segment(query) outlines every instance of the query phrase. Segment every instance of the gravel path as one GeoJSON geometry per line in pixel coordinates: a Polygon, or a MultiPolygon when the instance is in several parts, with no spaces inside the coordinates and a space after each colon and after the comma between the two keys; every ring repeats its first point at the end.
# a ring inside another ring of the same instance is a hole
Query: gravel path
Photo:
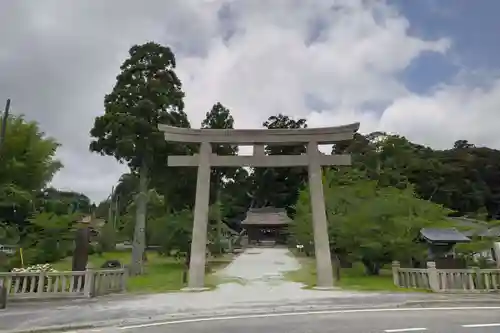
{"type": "MultiPolygon", "coordinates": [[[[360,293],[337,290],[327,291],[320,291],[303,289],[304,285],[286,280],[284,274],[289,271],[300,269],[300,265],[298,261],[287,248],[252,248],[247,250],[236,258],[232,263],[216,274],[223,281],[233,281],[233,282],[221,284],[213,293],[212,297],[223,299],[231,298],[233,301],[244,302],[284,302],[296,300],[305,300],[338,297],[346,297],[367,296],[367,293],[360,293]]],[[[371,297],[378,294],[370,293],[371,297]]]]}

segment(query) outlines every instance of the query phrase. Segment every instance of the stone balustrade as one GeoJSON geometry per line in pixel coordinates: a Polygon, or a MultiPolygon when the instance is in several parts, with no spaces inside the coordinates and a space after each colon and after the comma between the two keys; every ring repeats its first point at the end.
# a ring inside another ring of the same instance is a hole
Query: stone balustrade
{"type": "Polygon", "coordinates": [[[500,269],[482,269],[478,268],[458,269],[437,269],[434,262],[427,262],[427,269],[401,268],[399,262],[395,261],[392,266],[393,280],[395,285],[402,288],[419,289],[423,289],[430,290],[434,292],[495,292],[500,291],[500,269]]]}
{"type": "Polygon", "coordinates": [[[126,273],[125,269],[111,269],[107,270],[90,270],[78,272],[76,271],[54,272],[18,272],[0,273],[0,286],[4,286],[6,290],[8,299],[14,300],[23,299],[70,298],[86,298],[121,292],[125,291],[126,283],[126,273]]]}

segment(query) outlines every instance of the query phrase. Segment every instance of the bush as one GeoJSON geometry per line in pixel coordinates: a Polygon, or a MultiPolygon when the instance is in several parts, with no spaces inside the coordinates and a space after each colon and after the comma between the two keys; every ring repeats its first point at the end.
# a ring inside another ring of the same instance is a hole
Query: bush
{"type": "Polygon", "coordinates": [[[0,253],[0,272],[4,271],[8,271],[10,267],[10,258],[5,253],[1,252],[0,253]]]}
{"type": "Polygon", "coordinates": [[[207,245],[207,248],[210,253],[215,257],[223,254],[226,252],[222,242],[216,242],[218,241],[213,242],[209,241],[207,245]]]}
{"type": "Polygon", "coordinates": [[[117,237],[115,229],[112,223],[106,223],[102,228],[98,238],[98,252],[110,252],[115,250],[116,246],[116,241],[117,237]]]}
{"type": "Polygon", "coordinates": [[[51,213],[38,213],[29,219],[28,236],[24,242],[23,246],[26,250],[24,252],[24,263],[29,264],[52,262],[64,258],[68,252],[72,250],[74,237],[74,224],[77,217],[74,215],[58,215],[51,213]]]}

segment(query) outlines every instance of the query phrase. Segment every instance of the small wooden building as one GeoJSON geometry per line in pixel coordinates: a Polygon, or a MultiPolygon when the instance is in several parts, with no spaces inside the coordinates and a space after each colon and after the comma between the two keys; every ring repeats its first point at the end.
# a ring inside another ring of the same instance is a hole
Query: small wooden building
{"type": "Polygon", "coordinates": [[[456,258],[454,248],[457,243],[467,243],[471,241],[468,237],[464,235],[455,228],[424,228],[420,230],[419,240],[426,243],[428,247],[427,260],[434,261],[438,269],[461,269],[466,268],[466,262],[461,258],[456,258]]]}
{"type": "Polygon", "coordinates": [[[246,231],[249,244],[259,244],[265,242],[271,242],[277,244],[286,244],[288,233],[288,225],[292,222],[283,208],[267,207],[261,208],[251,208],[247,213],[246,219],[242,221],[241,225],[246,231]]]}
{"type": "Polygon", "coordinates": [[[437,257],[443,257],[452,254],[454,246],[458,243],[467,243],[472,240],[454,228],[424,228],[420,230],[420,240],[426,242],[429,247],[428,255],[429,259],[433,259],[437,257]]]}

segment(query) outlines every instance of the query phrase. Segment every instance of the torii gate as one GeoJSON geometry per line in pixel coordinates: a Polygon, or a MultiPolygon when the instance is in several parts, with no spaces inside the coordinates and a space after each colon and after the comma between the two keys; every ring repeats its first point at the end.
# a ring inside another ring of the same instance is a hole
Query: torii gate
{"type": "Polygon", "coordinates": [[[188,290],[204,290],[208,213],[209,209],[210,177],[211,167],[234,167],[239,166],[262,167],[282,167],[307,166],[310,190],[317,275],[317,289],[327,289],[333,287],[333,276],[322,180],[322,166],[343,165],[351,165],[351,155],[324,155],[318,149],[318,144],[332,144],[336,142],[352,140],[355,132],[359,129],[359,122],[347,125],[335,127],[297,129],[199,129],[181,128],[164,125],[159,125],[159,129],[164,132],[166,141],[188,143],[200,143],[199,155],[168,156],[168,165],[174,167],[198,167],[194,216],[189,273],[188,290]],[[252,145],[254,149],[253,156],[220,156],[212,153],[212,144],[252,145]],[[307,154],[299,155],[265,155],[264,145],[288,145],[307,144],[307,154]]]}

